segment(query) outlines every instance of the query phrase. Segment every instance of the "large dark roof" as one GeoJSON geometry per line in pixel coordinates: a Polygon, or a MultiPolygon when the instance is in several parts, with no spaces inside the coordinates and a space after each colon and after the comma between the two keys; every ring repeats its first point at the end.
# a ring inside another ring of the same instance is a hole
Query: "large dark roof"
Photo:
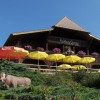
{"type": "Polygon", "coordinates": [[[80,32],[81,35],[86,35],[88,38],[88,36],[93,38],[98,41],[100,41],[100,39],[99,39],[92,35],[80,26],[71,20],[67,17],[65,16],[64,18],[60,20],[57,24],[54,25],[54,27],[47,29],[35,30],[22,32],[18,32],[10,34],[10,35],[6,41],[4,45],[13,45],[12,41],[14,40],[15,42],[14,43],[18,41],[20,39],[21,35],[22,37],[26,35],[31,35],[29,34],[33,35],[34,33],[34,35],[38,33],[48,33],[49,31],[53,31],[57,28],[72,30],[80,32]]]}
{"type": "Polygon", "coordinates": [[[58,27],[65,28],[75,30],[86,32],[87,32],[87,31],[77,24],[71,20],[67,17],[66,16],[55,25],[53,26],[58,27]]]}

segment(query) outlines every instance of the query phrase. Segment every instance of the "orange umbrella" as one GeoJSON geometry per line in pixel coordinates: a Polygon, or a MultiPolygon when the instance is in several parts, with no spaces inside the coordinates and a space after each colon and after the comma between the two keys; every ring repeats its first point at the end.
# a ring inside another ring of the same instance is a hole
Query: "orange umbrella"
{"type": "Polygon", "coordinates": [[[22,49],[20,50],[16,50],[12,51],[9,53],[10,57],[10,58],[14,59],[12,58],[17,59],[23,58],[29,54],[30,53],[26,50],[22,49]]]}
{"type": "Polygon", "coordinates": [[[28,51],[23,49],[23,48],[12,46],[2,46],[4,47],[0,47],[0,58],[5,59],[18,59],[23,58],[28,55],[29,52],[28,51]]]}

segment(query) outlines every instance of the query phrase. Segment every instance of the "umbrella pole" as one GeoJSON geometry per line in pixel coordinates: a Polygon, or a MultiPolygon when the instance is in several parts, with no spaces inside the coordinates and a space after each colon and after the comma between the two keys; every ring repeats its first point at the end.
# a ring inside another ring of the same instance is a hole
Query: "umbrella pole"
{"type": "MultiPolygon", "coordinates": [[[[40,70],[39,62],[39,58],[38,59],[38,72],[40,72],[40,71],[39,68],[40,70]]],[[[39,57],[39,53],[38,52],[38,57],[39,57]]]]}
{"type": "Polygon", "coordinates": [[[10,61],[10,56],[9,54],[8,60],[10,61]]]}
{"type": "Polygon", "coordinates": [[[57,71],[57,59],[56,61],[56,73],[57,71]]]}
{"type": "Polygon", "coordinates": [[[89,63],[90,71],[91,74],[91,68],[92,70],[91,65],[92,67],[91,63],[89,63]]]}
{"type": "Polygon", "coordinates": [[[18,60],[18,63],[20,63],[20,57],[18,60]]]}
{"type": "Polygon", "coordinates": [[[40,72],[39,60],[38,58],[38,72],[40,72]]]}
{"type": "Polygon", "coordinates": [[[90,71],[88,70],[88,66],[86,62],[87,72],[90,71]]]}

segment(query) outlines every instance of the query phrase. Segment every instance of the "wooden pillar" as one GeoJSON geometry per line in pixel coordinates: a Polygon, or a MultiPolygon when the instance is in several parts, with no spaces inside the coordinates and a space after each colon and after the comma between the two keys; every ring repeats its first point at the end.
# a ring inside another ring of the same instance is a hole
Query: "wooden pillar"
{"type": "Polygon", "coordinates": [[[75,46],[73,46],[73,50],[75,54],[76,53],[75,50],[75,46]]]}
{"type": "Polygon", "coordinates": [[[62,49],[63,47],[63,54],[65,51],[65,46],[63,44],[62,49]]]}
{"type": "Polygon", "coordinates": [[[87,49],[87,55],[89,55],[89,49],[87,49]]]}
{"type": "Polygon", "coordinates": [[[21,47],[22,47],[21,39],[17,42],[16,46],[21,47]]]}
{"type": "Polygon", "coordinates": [[[46,43],[46,51],[48,51],[48,43],[46,43]]]}

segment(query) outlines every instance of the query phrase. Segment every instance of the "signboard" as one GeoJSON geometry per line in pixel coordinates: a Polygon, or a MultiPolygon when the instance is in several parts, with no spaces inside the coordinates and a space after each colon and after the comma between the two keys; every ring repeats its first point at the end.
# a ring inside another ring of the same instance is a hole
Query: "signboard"
{"type": "Polygon", "coordinates": [[[85,47],[87,47],[87,42],[79,40],[71,39],[59,37],[49,36],[48,39],[49,44],[50,43],[54,43],[67,45],[72,46],[85,47]]]}

